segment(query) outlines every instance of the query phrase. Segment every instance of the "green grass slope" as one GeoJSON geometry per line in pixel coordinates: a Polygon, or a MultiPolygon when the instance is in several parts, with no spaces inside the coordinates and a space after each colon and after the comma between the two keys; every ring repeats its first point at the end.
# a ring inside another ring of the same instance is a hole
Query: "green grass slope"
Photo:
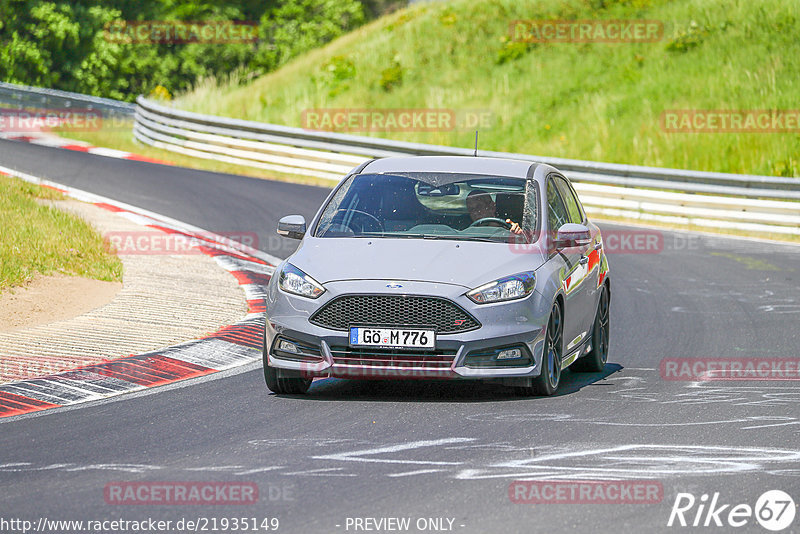
{"type": "Polygon", "coordinates": [[[44,205],[37,200],[59,200],[63,195],[50,189],[27,183],[15,178],[0,176],[0,227],[4,229],[0,234],[0,294],[11,287],[23,285],[37,274],[61,273],[108,281],[122,281],[122,264],[119,258],[111,251],[101,235],[87,222],[76,216],[53,206],[44,205]]]}
{"type": "MultiPolygon", "coordinates": [[[[450,2],[419,5],[394,13],[301,57],[272,73],[241,86],[202,85],[176,100],[179,107],[200,112],[301,127],[304,110],[335,108],[355,109],[422,108],[452,109],[459,115],[474,109],[490,112],[491,124],[481,129],[480,149],[614,162],[726,172],[800,176],[800,133],[667,133],[659,123],[662,111],[680,109],[768,109],[791,110],[800,108],[800,1],[790,0],[455,0],[450,2]],[[650,19],[664,22],[664,38],[655,43],[566,43],[522,44],[509,39],[509,23],[521,19],[650,19]]],[[[465,130],[365,133],[389,138],[465,147],[471,147],[475,133],[465,130]]]]}

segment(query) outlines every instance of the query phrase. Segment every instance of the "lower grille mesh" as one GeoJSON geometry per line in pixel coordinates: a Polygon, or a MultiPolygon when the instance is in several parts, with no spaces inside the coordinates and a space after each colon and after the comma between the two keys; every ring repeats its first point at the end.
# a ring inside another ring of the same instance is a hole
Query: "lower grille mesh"
{"type": "Polygon", "coordinates": [[[341,346],[332,346],[331,351],[334,363],[338,365],[347,365],[365,367],[386,367],[398,369],[419,368],[434,370],[449,370],[457,352],[453,350],[414,351],[400,351],[389,349],[366,349],[341,346]]]}

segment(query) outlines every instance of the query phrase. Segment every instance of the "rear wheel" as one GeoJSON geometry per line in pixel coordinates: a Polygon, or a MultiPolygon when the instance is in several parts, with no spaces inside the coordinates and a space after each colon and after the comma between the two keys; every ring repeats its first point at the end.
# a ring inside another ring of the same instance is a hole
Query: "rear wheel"
{"type": "Polygon", "coordinates": [[[610,322],[609,321],[609,305],[610,301],[607,287],[602,287],[592,334],[592,348],[589,353],[575,362],[572,367],[577,371],[582,372],[599,372],[603,370],[607,361],[608,355],[610,322]]]}
{"type": "Polygon", "coordinates": [[[277,394],[302,394],[307,392],[312,382],[312,378],[304,378],[300,371],[272,368],[268,364],[266,345],[263,350],[263,364],[265,381],[268,389],[277,394]]]}
{"type": "Polygon", "coordinates": [[[520,388],[522,394],[551,396],[557,391],[560,381],[561,372],[562,352],[563,314],[560,306],[557,301],[553,306],[548,322],[540,374],[537,378],[533,378],[530,386],[520,388]]]}

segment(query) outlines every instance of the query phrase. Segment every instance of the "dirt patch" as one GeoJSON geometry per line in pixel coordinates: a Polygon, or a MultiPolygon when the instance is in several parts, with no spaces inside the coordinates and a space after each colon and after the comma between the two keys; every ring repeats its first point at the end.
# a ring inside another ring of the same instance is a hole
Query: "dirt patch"
{"type": "Polygon", "coordinates": [[[0,333],[76,317],[110,302],[123,287],[123,283],[101,281],[57,274],[45,276],[37,275],[28,285],[9,289],[0,294],[0,333]]]}

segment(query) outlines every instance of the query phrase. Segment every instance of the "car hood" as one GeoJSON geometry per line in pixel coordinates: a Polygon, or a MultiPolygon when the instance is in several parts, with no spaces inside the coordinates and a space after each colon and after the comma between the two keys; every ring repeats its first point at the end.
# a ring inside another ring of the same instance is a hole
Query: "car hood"
{"type": "Polygon", "coordinates": [[[402,280],[425,281],[459,285],[469,289],[473,288],[503,276],[536,269],[547,259],[538,245],[517,245],[502,243],[416,239],[378,238],[315,238],[306,236],[298,250],[287,260],[321,283],[345,280],[402,280]]]}

